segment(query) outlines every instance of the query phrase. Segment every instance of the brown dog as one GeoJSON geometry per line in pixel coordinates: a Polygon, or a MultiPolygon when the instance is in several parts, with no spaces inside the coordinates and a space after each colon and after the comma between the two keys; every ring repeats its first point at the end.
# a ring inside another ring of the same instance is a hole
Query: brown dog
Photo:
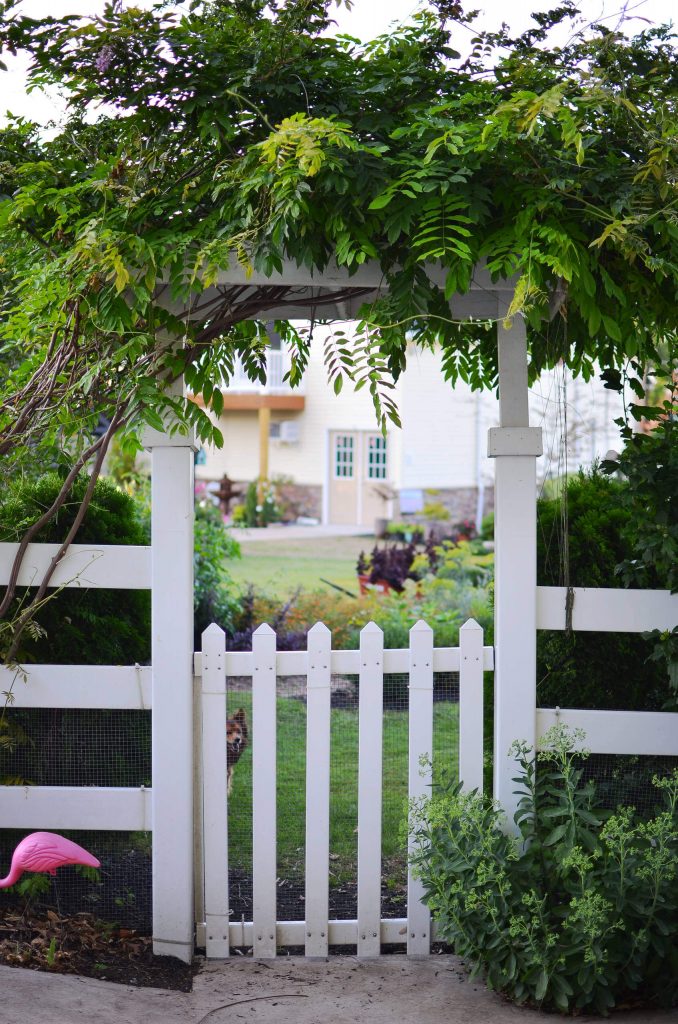
{"type": "Polygon", "coordinates": [[[227,741],[227,795],[231,794],[233,770],[235,765],[248,745],[249,732],[246,715],[244,708],[239,708],[232,717],[227,719],[226,737],[227,741]]]}

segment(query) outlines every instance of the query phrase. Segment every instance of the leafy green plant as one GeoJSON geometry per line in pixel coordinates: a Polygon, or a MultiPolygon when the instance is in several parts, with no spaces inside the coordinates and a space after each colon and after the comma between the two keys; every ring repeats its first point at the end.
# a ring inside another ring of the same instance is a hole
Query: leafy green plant
{"type": "Polygon", "coordinates": [[[36,899],[41,896],[48,894],[51,889],[51,879],[48,874],[40,872],[26,874],[13,888],[19,895],[29,900],[36,899]]]}
{"type": "Polygon", "coordinates": [[[56,962],[57,950],[57,941],[56,936],[52,936],[48,947],[45,952],[45,956],[48,967],[52,968],[56,962]]]}
{"type": "Polygon", "coordinates": [[[494,511],[487,514],[483,517],[479,536],[484,541],[492,541],[494,538],[494,522],[495,518],[494,511]]]}
{"type": "Polygon", "coordinates": [[[521,769],[516,781],[522,793],[516,817],[520,838],[507,834],[500,809],[487,797],[462,791],[455,779],[435,786],[431,798],[412,803],[410,829],[416,844],[413,862],[442,937],[486,979],[488,985],[515,1000],[565,1012],[593,1011],[604,1014],[631,997],[662,1005],[678,1003],[678,773],[654,781],[664,797],[665,809],[647,821],[637,820],[633,808],[620,808],[612,815],[597,808],[593,783],[583,784],[579,761],[586,752],[574,749],[583,736],[556,725],[544,738],[544,748],[535,762],[527,745],[518,742],[512,749],[521,769]]]}
{"type": "Polygon", "coordinates": [[[386,530],[387,537],[397,540],[419,544],[424,542],[425,536],[425,529],[421,524],[402,522],[394,522],[388,524],[386,530]]]}
{"type": "Polygon", "coordinates": [[[449,510],[439,501],[430,501],[425,503],[422,512],[427,520],[447,521],[450,517],[449,510]]]}
{"type": "Polygon", "coordinates": [[[216,622],[225,630],[232,630],[239,602],[238,597],[225,563],[229,560],[240,557],[240,546],[224,525],[220,512],[214,505],[204,502],[195,506],[194,552],[194,638],[196,651],[201,648],[201,634],[210,623],[216,622]]]}
{"type": "Polygon", "coordinates": [[[249,527],[263,527],[280,519],[280,510],[277,505],[275,484],[269,480],[259,479],[248,484],[243,504],[233,507],[233,519],[234,525],[249,527]]]}

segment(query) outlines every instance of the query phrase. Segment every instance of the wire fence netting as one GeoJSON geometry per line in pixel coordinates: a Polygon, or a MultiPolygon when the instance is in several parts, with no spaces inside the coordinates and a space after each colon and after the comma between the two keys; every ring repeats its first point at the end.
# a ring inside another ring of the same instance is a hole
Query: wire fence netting
{"type": "MultiPolygon", "coordinates": [[[[130,710],[52,709],[21,709],[5,708],[0,757],[0,784],[25,786],[102,787],[151,787],[151,712],[130,710]]],[[[26,892],[14,891],[3,894],[4,907],[25,900],[37,908],[49,907],[61,914],[92,913],[99,919],[150,934],[152,927],[151,832],[47,829],[60,832],[94,854],[102,863],[98,877],[71,865],[60,868],[55,877],[24,875],[18,886],[26,892]]],[[[31,829],[18,830],[0,829],[0,873],[7,874],[15,846],[31,829]]]]}
{"type": "Polygon", "coordinates": [[[649,819],[664,809],[661,790],[654,785],[652,780],[655,776],[660,778],[668,776],[678,767],[678,757],[660,756],[641,756],[602,754],[591,754],[585,759],[580,759],[577,764],[582,770],[582,782],[594,781],[596,796],[596,804],[603,809],[614,810],[621,806],[635,807],[638,817],[649,819]]]}
{"type": "MultiPolygon", "coordinates": [[[[305,916],[306,748],[306,677],[277,677],[277,920],[303,920],[305,916]]],[[[332,676],[331,689],[330,796],[330,920],[356,919],[357,914],[359,677],[355,676],[332,676]]],[[[408,675],[392,674],[384,676],[382,799],[382,918],[406,917],[407,862],[408,732],[408,675]]],[[[234,768],[232,793],[229,805],[229,895],[232,922],[253,920],[251,757],[256,750],[257,736],[251,736],[250,748],[234,768]]],[[[458,673],[439,673],[434,678],[434,733],[432,757],[435,771],[447,767],[456,775],[458,768],[458,673]]],[[[229,680],[228,715],[242,707],[251,722],[251,678],[229,680]]]]}

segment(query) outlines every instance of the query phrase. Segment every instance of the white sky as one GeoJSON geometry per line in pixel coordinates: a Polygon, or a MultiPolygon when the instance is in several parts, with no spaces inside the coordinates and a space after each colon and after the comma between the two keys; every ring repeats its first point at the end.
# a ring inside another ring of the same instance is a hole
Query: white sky
{"type": "MultiPolygon", "coordinates": [[[[8,66],[8,72],[0,72],[0,123],[4,123],[4,113],[8,110],[43,123],[58,116],[63,106],[55,95],[47,96],[41,92],[26,93],[26,60],[5,55],[3,59],[8,66]]],[[[416,0],[354,0],[353,10],[349,13],[342,7],[333,14],[337,22],[336,32],[344,32],[365,40],[385,32],[391,23],[406,20],[419,6],[416,0]]],[[[579,4],[584,22],[605,21],[612,26],[616,23],[623,8],[635,19],[631,24],[633,30],[641,30],[648,23],[670,22],[675,8],[675,0],[580,0],[579,4]]],[[[524,31],[531,23],[529,15],[532,10],[546,10],[555,5],[553,0],[511,0],[510,6],[498,0],[475,0],[482,13],[478,26],[495,29],[503,18],[514,32],[524,31]]],[[[47,15],[72,14],[93,15],[103,8],[103,0],[23,0],[20,10],[32,17],[39,18],[47,15]]],[[[152,6],[152,0],[133,0],[136,6],[152,6]]],[[[460,36],[458,48],[463,52],[467,49],[460,36]]]]}

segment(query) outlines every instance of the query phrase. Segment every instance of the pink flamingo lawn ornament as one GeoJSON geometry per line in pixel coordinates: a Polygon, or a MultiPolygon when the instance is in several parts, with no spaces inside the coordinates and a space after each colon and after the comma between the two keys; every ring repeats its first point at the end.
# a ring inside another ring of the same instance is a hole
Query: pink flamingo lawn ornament
{"type": "Polygon", "coordinates": [[[79,845],[58,834],[47,832],[34,832],[25,837],[18,845],[13,853],[9,874],[0,881],[0,888],[7,888],[15,884],[25,871],[46,872],[54,876],[57,868],[69,864],[79,864],[95,868],[101,867],[99,860],[79,845]]]}

